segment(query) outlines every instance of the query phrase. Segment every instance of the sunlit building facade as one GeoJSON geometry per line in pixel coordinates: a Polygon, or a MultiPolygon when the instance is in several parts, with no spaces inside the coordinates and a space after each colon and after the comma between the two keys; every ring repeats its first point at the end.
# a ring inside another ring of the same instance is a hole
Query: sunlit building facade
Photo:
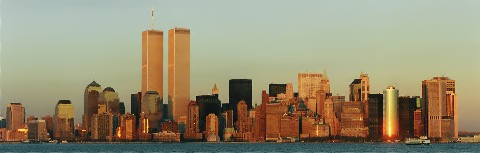
{"type": "Polygon", "coordinates": [[[177,121],[180,116],[186,116],[188,111],[187,107],[190,100],[190,29],[182,28],[174,28],[168,31],[168,102],[171,113],[169,110],[169,117],[177,121]]]}
{"type": "Polygon", "coordinates": [[[145,94],[148,91],[156,91],[161,94],[158,95],[163,99],[163,31],[157,30],[147,30],[142,32],[142,89],[141,93],[145,94]]]}
{"type": "Polygon", "coordinates": [[[73,140],[74,138],[74,109],[73,105],[70,100],[59,100],[55,108],[55,114],[53,117],[53,138],[57,140],[73,140]]]}
{"type": "Polygon", "coordinates": [[[399,127],[398,106],[398,99],[399,91],[392,86],[388,86],[384,91],[383,112],[384,110],[383,121],[383,135],[385,139],[389,139],[393,140],[397,138],[398,138],[399,131],[399,127]]]}

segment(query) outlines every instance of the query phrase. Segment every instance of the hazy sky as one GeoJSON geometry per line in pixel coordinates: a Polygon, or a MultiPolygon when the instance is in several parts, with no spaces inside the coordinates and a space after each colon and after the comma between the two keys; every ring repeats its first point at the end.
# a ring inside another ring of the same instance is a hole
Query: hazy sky
{"type": "MultiPolygon", "coordinates": [[[[363,71],[370,75],[372,93],[378,93],[391,84],[400,90],[400,95],[421,95],[421,81],[436,76],[446,75],[456,80],[459,105],[460,130],[480,131],[480,120],[477,115],[480,107],[480,1],[476,0],[422,0],[380,1],[304,0],[188,0],[155,0],[155,28],[167,31],[174,26],[191,28],[191,98],[203,94],[210,94],[214,83],[219,87],[221,102],[228,102],[228,80],[235,78],[253,78],[253,102],[260,102],[261,89],[267,89],[269,83],[283,83],[292,82],[297,91],[297,72],[322,72],[326,67],[330,79],[333,93],[348,96],[348,85],[363,71]]],[[[9,102],[22,102],[26,108],[27,115],[43,116],[54,113],[54,107],[59,99],[71,99],[75,108],[76,122],[80,122],[83,111],[83,93],[86,85],[95,80],[104,87],[111,86],[118,92],[128,111],[130,110],[130,94],[141,90],[141,32],[151,28],[151,0],[78,0],[74,1],[56,0],[0,0],[1,29],[0,74],[0,115],[5,116],[6,106],[9,102]]],[[[167,58],[164,62],[164,95],[167,95],[167,58]]],[[[167,35],[165,35],[164,57],[167,57],[167,35]]]]}

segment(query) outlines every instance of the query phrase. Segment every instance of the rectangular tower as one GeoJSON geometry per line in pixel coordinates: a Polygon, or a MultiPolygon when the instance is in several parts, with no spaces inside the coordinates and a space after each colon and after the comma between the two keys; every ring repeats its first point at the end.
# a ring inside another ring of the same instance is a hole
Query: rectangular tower
{"type": "Polygon", "coordinates": [[[16,131],[19,129],[23,129],[24,128],[25,120],[25,109],[22,105],[21,103],[9,103],[7,107],[6,118],[7,116],[7,122],[6,127],[7,125],[7,130],[16,131]]]}
{"type": "Polygon", "coordinates": [[[172,118],[177,121],[180,116],[187,116],[187,107],[190,100],[190,30],[185,28],[175,28],[168,31],[168,101],[169,107],[171,111],[169,111],[169,118],[172,118]]]}
{"type": "Polygon", "coordinates": [[[233,120],[236,121],[237,119],[237,104],[242,100],[246,102],[248,110],[252,109],[252,80],[250,79],[233,79],[229,80],[229,110],[233,110],[233,120]]]}
{"type": "Polygon", "coordinates": [[[161,98],[163,99],[163,31],[155,30],[147,30],[142,32],[142,92],[140,92],[144,94],[148,91],[154,91],[158,92],[161,98]]]}

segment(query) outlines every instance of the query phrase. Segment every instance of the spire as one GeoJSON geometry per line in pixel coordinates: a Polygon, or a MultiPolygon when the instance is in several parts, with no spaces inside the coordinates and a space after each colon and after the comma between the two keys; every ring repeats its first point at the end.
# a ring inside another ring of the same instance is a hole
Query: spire
{"type": "Polygon", "coordinates": [[[328,79],[327,73],[327,69],[325,67],[324,69],[324,73],[323,74],[326,79],[328,79]]]}
{"type": "Polygon", "coordinates": [[[212,95],[218,95],[219,90],[218,89],[215,83],[214,86],[212,90],[212,95]]]}
{"type": "Polygon", "coordinates": [[[152,26],[152,30],[154,30],[154,0],[152,0],[152,9],[151,13],[152,19],[152,24],[151,22],[152,26]]]}

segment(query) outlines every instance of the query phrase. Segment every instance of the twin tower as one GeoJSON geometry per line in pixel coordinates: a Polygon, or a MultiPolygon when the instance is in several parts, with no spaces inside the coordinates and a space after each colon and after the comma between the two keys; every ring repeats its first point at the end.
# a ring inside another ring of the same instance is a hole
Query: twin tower
{"type": "MultiPolygon", "coordinates": [[[[178,121],[181,116],[187,116],[187,107],[190,100],[190,30],[185,28],[176,28],[176,27],[168,31],[168,118],[178,121]]],[[[163,101],[163,72],[164,54],[163,49],[164,35],[162,30],[152,30],[142,31],[142,98],[148,90],[158,92],[162,103],[163,101]]]]}

